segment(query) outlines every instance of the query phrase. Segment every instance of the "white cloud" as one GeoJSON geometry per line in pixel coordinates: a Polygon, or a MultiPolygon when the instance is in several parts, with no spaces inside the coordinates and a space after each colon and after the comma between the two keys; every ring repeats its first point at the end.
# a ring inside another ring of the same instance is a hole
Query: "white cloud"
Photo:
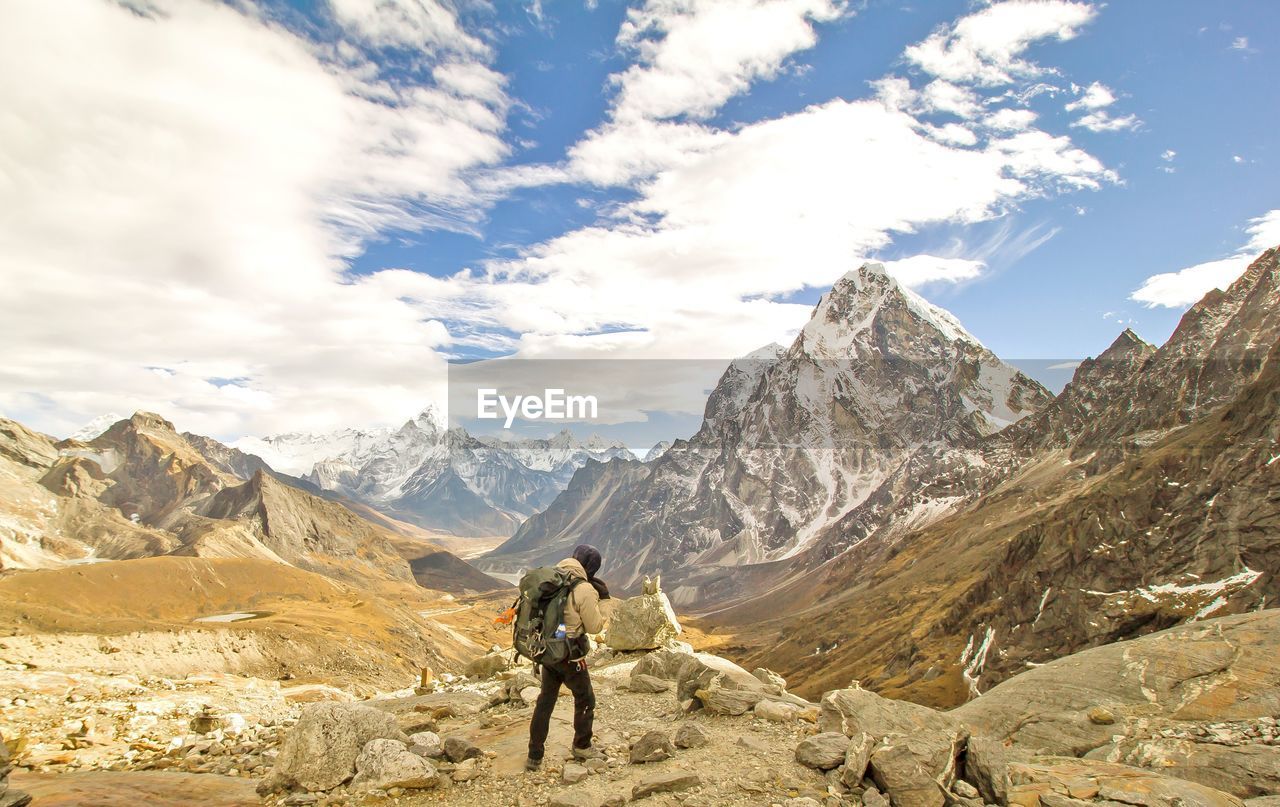
{"type": "Polygon", "coordinates": [[[1160,157],[1163,161],[1170,162],[1176,158],[1177,154],[1176,150],[1168,149],[1161,153],[1160,157]]]}
{"type": "Polygon", "coordinates": [[[1230,47],[1234,50],[1241,50],[1245,51],[1250,50],[1249,41],[1247,37],[1242,36],[1234,39],[1230,47]]]}
{"type": "Polygon", "coordinates": [[[1242,156],[1238,155],[1232,155],[1232,162],[1236,164],[1241,164],[1245,162],[1245,160],[1242,156]]]}
{"type": "Polygon", "coordinates": [[[754,80],[774,78],[790,54],[813,46],[818,39],[811,22],[832,21],[844,13],[843,3],[832,0],[649,0],[642,7],[630,9],[618,36],[619,46],[636,51],[638,62],[614,79],[619,88],[614,111],[615,119],[665,119],[683,115],[707,117],[732,97],[746,90],[754,80]]]}
{"type": "Polygon", "coordinates": [[[1097,13],[1097,9],[1086,3],[1061,0],[1005,0],[963,18],[953,26],[937,32],[924,41],[907,49],[905,57],[926,72],[952,82],[991,86],[1007,85],[1017,78],[1039,75],[1043,71],[1032,63],[1019,57],[1034,43],[1050,37],[1063,41],[1073,38],[1097,13]]]}
{"type": "Polygon", "coordinates": [[[1135,129],[1142,122],[1134,115],[1113,116],[1105,109],[1115,103],[1117,99],[1112,90],[1099,82],[1094,82],[1086,88],[1074,88],[1080,96],[1077,100],[1064,105],[1065,110],[1070,112],[1083,111],[1088,112],[1070,125],[1094,132],[1109,132],[1135,129]]]}
{"type": "Polygon", "coordinates": [[[905,286],[916,288],[930,283],[943,282],[953,283],[978,278],[986,267],[983,261],[960,258],[948,258],[922,254],[899,260],[885,262],[886,269],[905,286]]]}
{"type": "Polygon", "coordinates": [[[1131,299],[1143,303],[1148,307],[1180,308],[1193,304],[1214,288],[1225,289],[1240,276],[1259,253],[1280,244],[1280,208],[1248,221],[1245,231],[1250,240],[1232,256],[1195,265],[1176,272],[1158,274],[1147,278],[1141,286],[1131,294],[1131,299]]]}
{"type": "Polygon", "coordinates": [[[1089,114],[1072,123],[1071,126],[1084,128],[1093,132],[1109,132],[1131,130],[1139,126],[1142,122],[1133,114],[1117,117],[1113,117],[1104,111],[1097,111],[1089,114]]]}
{"type": "Polygon", "coordinates": [[[619,48],[636,56],[635,64],[609,79],[617,89],[607,122],[592,131],[568,151],[569,160],[557,181],[580,180],[599,185],[625,184],[686,161],[687,155],[702,152],[719,140],[719,134],[698,123],[672,121],[676,118],[697,119],[708,117],[730,99],[746,91],[755,81],[776,78],[790,54],[812,47],[818,39],[812,23],[833,21],[847,11],[840,0],[649,0],[642,7],[630,9],[617,37],[619,48]]]}
{"type": "Polygon", "coordinates": [[[0,204],[6,223],[0,230],[0,335],[7,353],[0,375],[0,409],[56,433],[101,412],[153,408],[189,428],[222,435],[392,420],[413,411],[428,399],[445,328],[376,286],[348,282],[343,263],[368,236],[391,227],[472,228],[483,200],[466,179],[468,170],[505,156],[503,81],[482,62],[479,48],[431,3],[382,3],[390,17],[378,17],[371,6],[335,6],[341,21],[370,42],[442,49],[417,53],[418,61],[438,60],[438,84],[391,84],[349,43],[323,44],[304,39],[252,13],[216,3],[171,0],[148,16],[109,2],[65,2],[6,6],[0,32],[0,204]]]}
{"type": "Polygon", "coordinates": [[[1087,110],[1097,110],[1112,105],[1116,100],[1114,93],[1106,86],[1098,82],[1094,82],[1089,87],[1084,89],[1080,97],[1075,101],[1065,105],[1066,111],[1087,110]]]}
{"type": "Polygon", "coordinates": [[[330,0],[329,5],[338,21],[370,44],[379,47],[407,47],[432,51],[452,51],[476,55],[485,55],[489,48],[481,41],[463,30],[455,14],[449,7],[435,0],[330,0]]]}
{"type": "Polygon", "coordinates": [[[1022,131],[1032,127],[1038,116],[1032,110],[1003,108],[985,117],[982,122],[990,128],[1000,131],[1022,131]]]}
{"type": "MultiPolygon", "coordinates": [[[[612,222],[580,229],[527,249],[517,259],[494,262],[483,272],[437,281],[406,275],[378,277],[370,282],[397,283],[396,293],[414,299],[428,316],[475,323],[523,334],[509,345],[525,354],[552,349],[585,351],[598,342],[627,355],[697,357],[737,355],[765,340],[785,341],[806,318],[808,307],[771,302],[772,298],[804,287],[826,285],[864,257],[885,248],[895,237],[937,222],[976,222],[999,214],[1011,202],[1061,187],[1095,187],[1112,176],[1098,161],[1070,144],[1070,139],[1035,131],[996,141],[984,148],[958,148],[922,135],[918,120],[873,101],[834,101],[791,115],[746,126],[635,187],[640,197],[622,208],[612,222]]],[[[911,283],[973,278],[983,265],[970,255],[947,260],[931,258],[903,264],[911,283]]]]}

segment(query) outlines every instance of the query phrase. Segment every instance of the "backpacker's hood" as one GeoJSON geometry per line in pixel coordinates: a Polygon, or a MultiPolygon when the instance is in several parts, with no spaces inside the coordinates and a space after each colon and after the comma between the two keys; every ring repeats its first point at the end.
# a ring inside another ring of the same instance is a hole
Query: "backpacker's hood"
{"type": "Polygon", "coordinates": [[[566,558],[557,564],[555,568],[569,572],[572,575],[584,581],[588,579],[587,575],[584,568],[580,562],[572,558],[566,558]]]}

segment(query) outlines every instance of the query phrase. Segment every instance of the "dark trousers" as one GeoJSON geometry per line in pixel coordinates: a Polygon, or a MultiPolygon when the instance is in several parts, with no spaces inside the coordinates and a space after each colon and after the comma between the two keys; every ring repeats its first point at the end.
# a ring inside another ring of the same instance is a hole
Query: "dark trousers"
{"type": "Polygon", "coordinates": [[[584,749],[591,746],[595,705],[596,701],[589,674],[585,666],[581,670],[575,662],[564,662],[542,667],[541,689],[537,699],[530,727],[529,758],[540,761],[544,754],[550,719],[559,696],[561,684],[567,686],[574,698],[574,747],[584,749]]]}

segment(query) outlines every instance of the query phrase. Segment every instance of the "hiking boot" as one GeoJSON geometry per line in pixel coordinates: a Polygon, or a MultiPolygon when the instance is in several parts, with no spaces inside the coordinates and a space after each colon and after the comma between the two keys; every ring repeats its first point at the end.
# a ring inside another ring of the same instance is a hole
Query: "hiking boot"
{"type": "Polygon", "coordinates": [[[524,767],[526,771],[533,772],[538,771],[542,763],[542,759],[535,759],[531,757],[526,759],[524,767]]]}
{"type": "Polygon", "coordinates": [[[572,748],[572,755],[575,760],[581,761],[585,761],[593,759],[606,759],[605,754],[593,746],[585,748],[572,748]]]}

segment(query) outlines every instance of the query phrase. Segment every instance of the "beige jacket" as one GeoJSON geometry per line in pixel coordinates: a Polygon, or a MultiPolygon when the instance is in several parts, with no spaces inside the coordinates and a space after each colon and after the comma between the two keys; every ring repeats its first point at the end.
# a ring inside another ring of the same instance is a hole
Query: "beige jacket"
{"type": "Polygon", "coordinates": [[[613,600],[601,601],[595,588],[586,582],[588,578],[583,566],[576,559],[568,558],[558,563],[556,568],[566,571],[584,582],[574,587],[566,605],[564,620],[567,636],[571,638],[585,634],[599,634],[606,628],[613,600]]]}

